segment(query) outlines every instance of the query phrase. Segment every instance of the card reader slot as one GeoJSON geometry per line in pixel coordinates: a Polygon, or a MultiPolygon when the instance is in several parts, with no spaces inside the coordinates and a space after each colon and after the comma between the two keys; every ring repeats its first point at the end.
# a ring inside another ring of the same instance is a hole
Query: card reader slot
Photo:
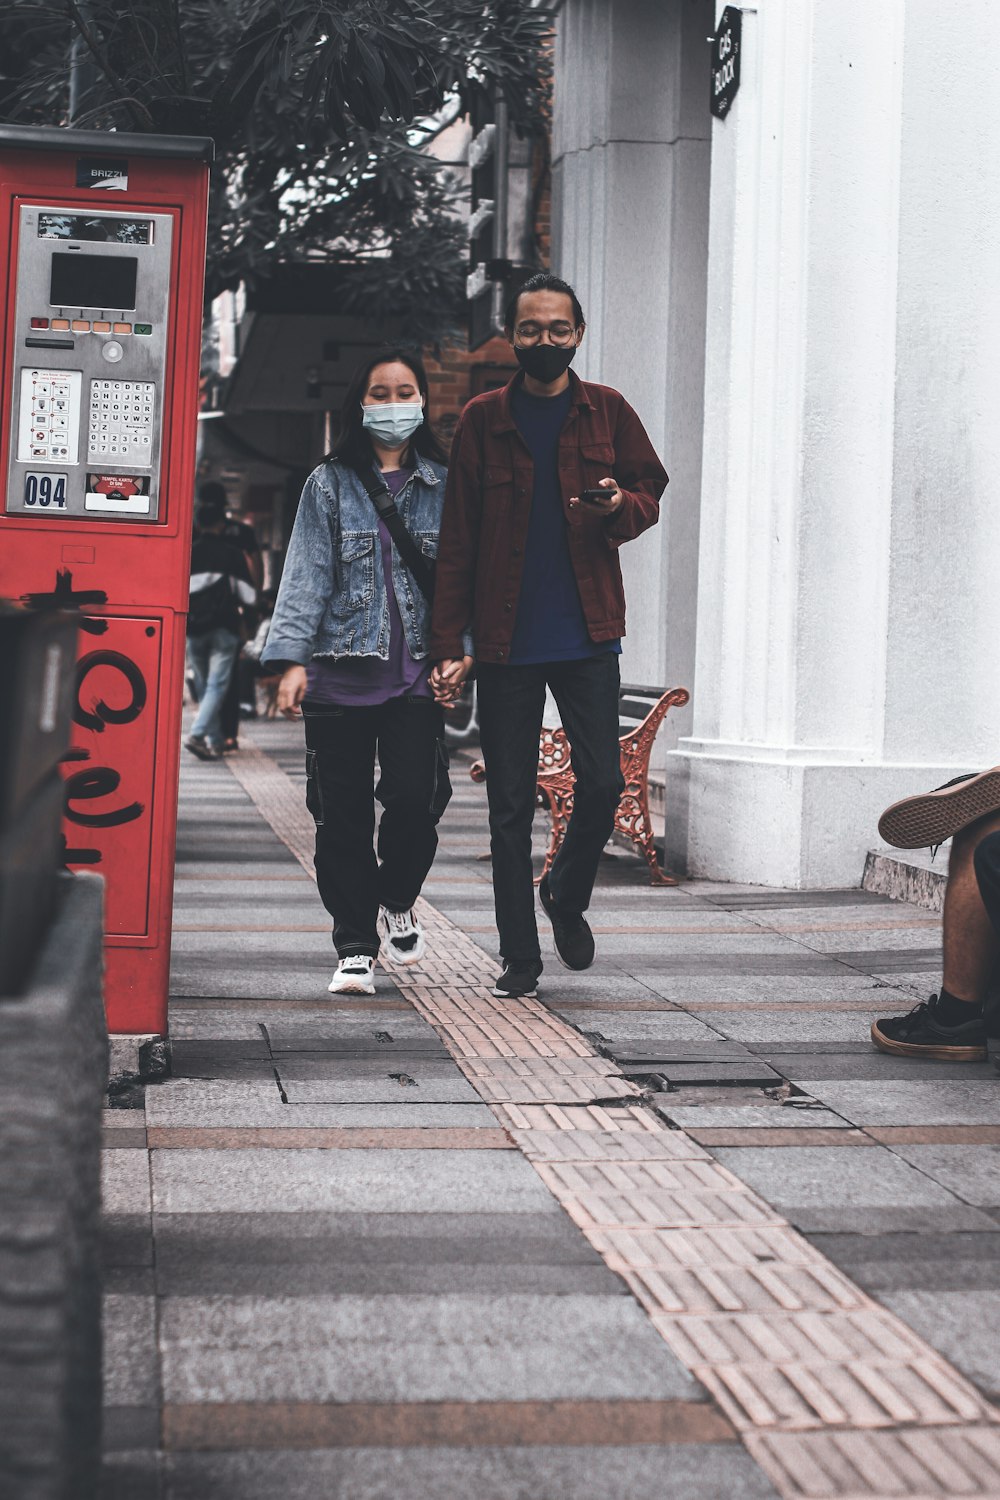
{"type": "Polygon", "coordinates": [[[64,350],[75,350],[75,341],[71,339],[66,340],[60,339],[49,339],[34,337],[26,337],[24,341],[26,347],[33,348],[64,350]]]}

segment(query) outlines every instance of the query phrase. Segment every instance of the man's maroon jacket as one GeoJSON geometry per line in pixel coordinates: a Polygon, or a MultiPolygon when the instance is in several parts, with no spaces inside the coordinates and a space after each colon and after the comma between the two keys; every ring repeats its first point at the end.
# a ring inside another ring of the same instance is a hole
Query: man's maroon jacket
{"type": "MultiPolygon", "coordinates": [[[[511,415],[511,390],[524,376],[519,372],[506,387],[477,396],[465,407],[456,430],[451,454],[440,534],[429,657],[435,661],[463,656],[462,634],[471,625],[479,662],[507,662],[515,622],[533,488],[533,462],[511,415]]],[[[580,380],[571,370],[571,406],[559,443],[559,474],[571,556],[588,631],[595,643],[619,638],[625,634],[625,600],[617,548],[656,523],[667,476],[636,413],[617,390],[580,380]],[[611,474],[623,492],[623,506],[607,519],[583,503],[570,510],[568,500],[611,474]]]]}

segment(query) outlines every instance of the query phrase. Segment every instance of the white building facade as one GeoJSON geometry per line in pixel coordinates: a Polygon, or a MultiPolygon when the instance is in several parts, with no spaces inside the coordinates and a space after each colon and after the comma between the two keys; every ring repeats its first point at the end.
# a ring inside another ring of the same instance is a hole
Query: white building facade
{"type": "Polygon", "coordinates": [[[897,797],[1000,761],[1000,653],[995,649],[1000,543],[996,498],[1000,468],[1000,198],[991,184],[1000,149],[1000,115],[975,57],[987,57],[984,8],[963,0],[759,0],[742,11],[741,87],[724,122],[709,114],[710,38],[723,7],[712,0],[563,0],[557,19],[553,268],[574,283],[589,318],[579,372],[620,388],[640,413],[671,474],[661,526],[623,552],[630,617],[622,670],[625,681],[691,688],[692,703],[664,748],[668,859],[695,876],[790,887],[856,885],[882,808],[897,797]]]}

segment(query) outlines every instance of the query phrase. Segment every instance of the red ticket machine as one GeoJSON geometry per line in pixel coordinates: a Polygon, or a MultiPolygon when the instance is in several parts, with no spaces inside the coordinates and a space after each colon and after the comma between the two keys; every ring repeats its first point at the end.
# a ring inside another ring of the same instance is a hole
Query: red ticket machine
{"type": "Polygon", "coordinates": [[[0,395],[0,594],[38,608],[54,602],[82,610],[71,757],[64,770],[66,780],[65,861],[70,868],[98,870],[106,881],[106,1007],[112,1032],[166,1034],[180,724],[193,497],[209,169],[214,147],[207,139],[0,126],[0,287],[4,313],[0,395]]]}

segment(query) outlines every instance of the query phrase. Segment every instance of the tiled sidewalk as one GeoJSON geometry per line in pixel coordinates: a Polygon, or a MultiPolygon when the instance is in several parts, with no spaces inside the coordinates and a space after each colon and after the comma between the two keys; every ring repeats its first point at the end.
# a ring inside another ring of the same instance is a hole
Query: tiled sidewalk
{"type": "Polygon", "coordinates": [[[859,893],[779,893],[700,884],[654,891],[637,859],[607,861],[592,913],[602,955],[593,971],[571,976],[549,958],[540,1003],[497,1004],[487,994],[496,967],[483,792],[459,768],[428,896],[429,960],[394,983],[382,974],[376,1000],[324,995],[332,964],[327,923],[309,874],[311,828],[302,804],[300,730],[266,723],[231,766],[184,766],[174,952],[174,1080],[147,1091],[145,1110],[108,1114],[108,1500],[257,1500],[257,1496],[513,1500],[611,1500],[646,1492],[677,1500],[753,1497],[1000,1496],[1000,1445],[989,1400],[1000,1389],[996,1077],[991,1068],[909,1065],[873,1053],[865,1039],[871,1016],[904,1008],[937,981],[938,920],[859,893]]]}

